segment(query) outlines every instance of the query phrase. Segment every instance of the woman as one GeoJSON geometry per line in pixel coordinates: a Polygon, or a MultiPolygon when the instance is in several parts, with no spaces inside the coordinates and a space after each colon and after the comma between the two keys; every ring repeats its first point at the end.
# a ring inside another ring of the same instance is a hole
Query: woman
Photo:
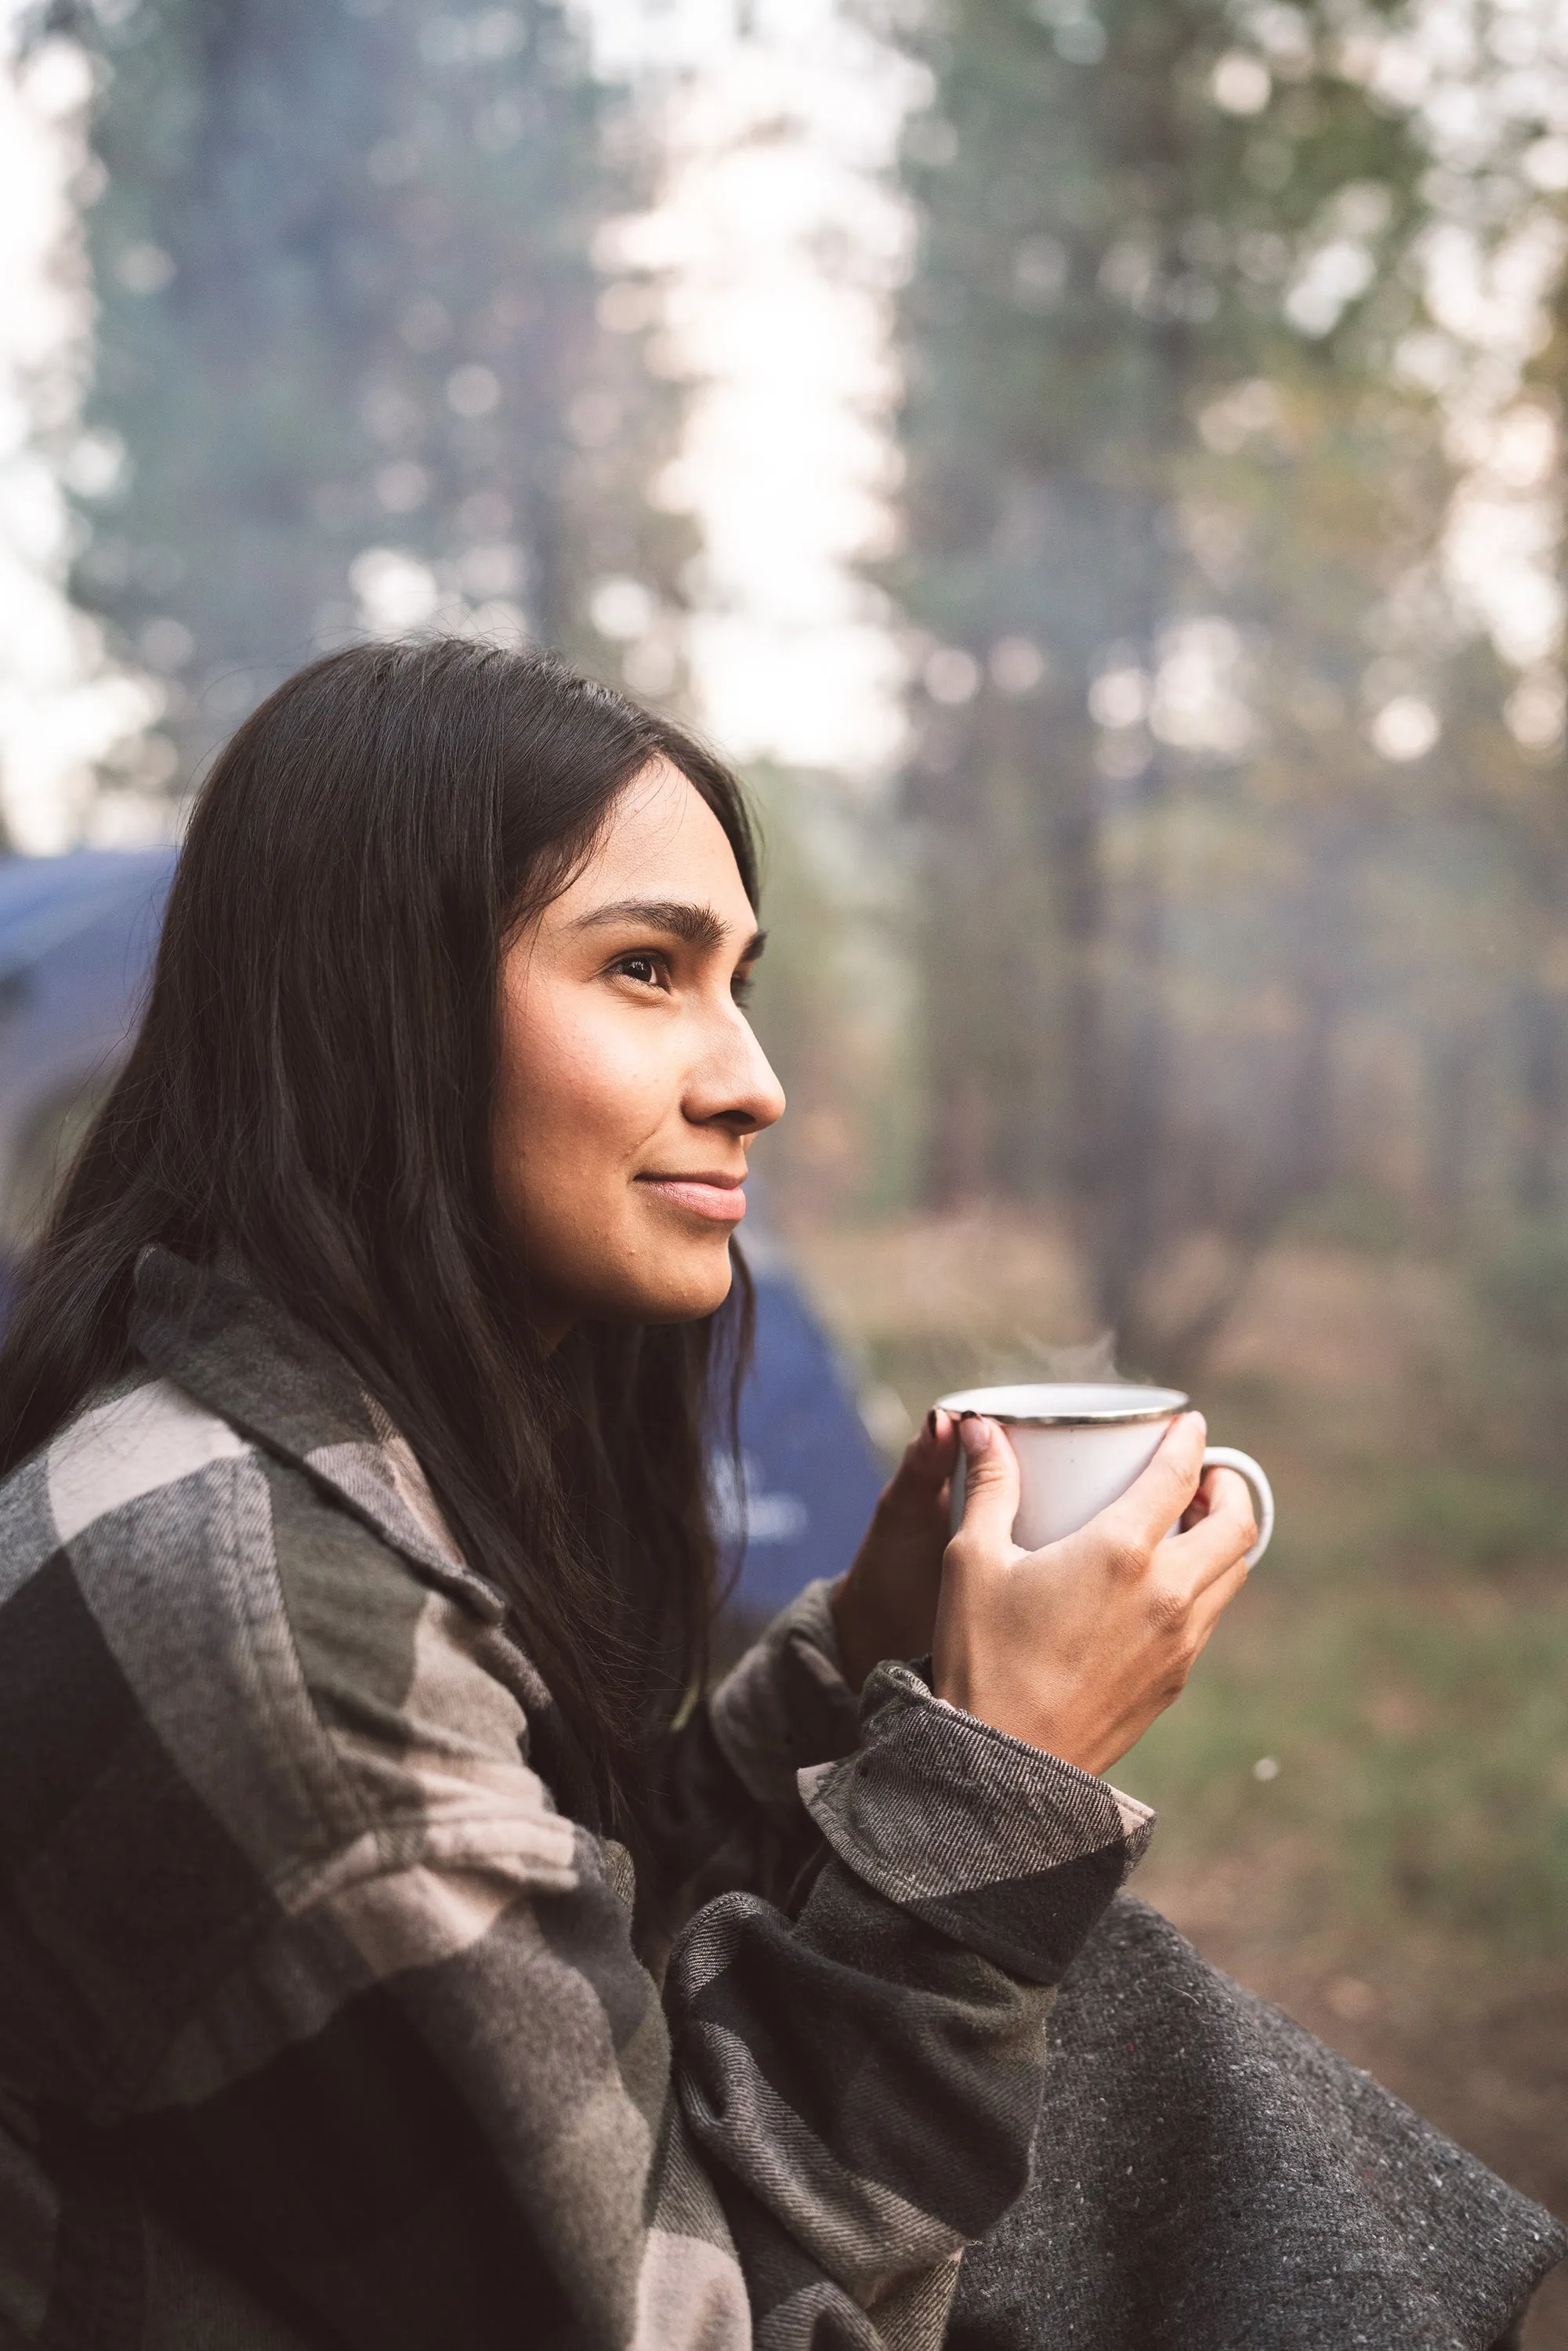
{"type": "MultiPolygon", "coordinates": [[[[1121,2087],[1154,2077],[1137,2043],[1209,2000],[1206,2046],[1262,2050],[1244,2115],[1266,2113],[1279,2052],[1149,1912],[1108,1903],[1149,1836],[1150,1815],[1098,1778],[1170,1698],[1244,1573],[1246,1491],[1224,1472],[1198,1486],[1202,1424],[1189,1416],[1124,1501],[1070,1541],[1029,1557],[1010,1546],[1016,1468],[995,1430],[934,1420],[909,1451],[845,1580],[810,1590],[704,1699],[716,1561],[704,1505],[704,1437],[745,1338],[732,1251],[750,1142],[784,1107],[740,1006],[760,945],[753,848],[733,779],[686,735],[546,660],[450,643],[340,653],[303,672],[246,722],[193,816],[138,1042],[69,1178],[0,1361],[0,2306],[6,2339],[57,2346],[720,2346],[1373,2340],[1489,2344],[1554,2252],[1547,2221],[1413,2122],[1377,2112],[1398,2180],[1441,2161],[1447,2204],[1410,2189],[1390,2272],[1403,2332],[1324,2332],[1333,2302],[1293,2268],[1288,2331],[1237,2333],[1234,2299],[1194,2297],[1158,2169],[1172,2127],[1196,2155],[1224,2102],[1098,2125],[1075,2088],[1119,2033],[1121,2087]],[[1052,1991],[1077,1957],[1065,2103],[1040,2096],[1052,1991]],[[946,1489],[962,1438],[967,1513],[944,1563],[946,1489]],[[1144,2219],[1116,2210],[1138,2176],[1155,2199],[1144,2219]]],[[[1259,2232],[1276,2303],[1297,2244],[1286,2214],[1220,2194],[1208,2252],[1259,2232]]],[[[1301,2095],[1302,2146],[1353,2105],[1345,2071],[1304,2042],[1281,2070],[1301,2095]]]]}

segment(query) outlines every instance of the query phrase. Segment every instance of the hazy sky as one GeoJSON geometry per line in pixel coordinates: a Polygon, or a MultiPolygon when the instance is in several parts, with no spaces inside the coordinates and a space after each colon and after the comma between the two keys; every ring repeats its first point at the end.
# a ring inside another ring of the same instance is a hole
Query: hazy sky
{"type": "Polygon", "coordinates": [[[879,601],[852,573],[855,557],[885,542],[895,460],[887,424],[897,385],[888,360],[888,295],[906,267],[911,225],[885,177],[903,110],[913,93],[910,70],[845,18],[832,0],[761,0],[743,41],[725,0],[593,0],[591,13],[606,68],[668,74],[670,180],[660,212],[607,243],[627,258],[666,269],[669,334],[697,379],[685,450],[673,489],[696,511],[705,541],[689,652],[706,723],[731,753],[874,772],[891,763],[901,743],[898,653],[879,601]]]}

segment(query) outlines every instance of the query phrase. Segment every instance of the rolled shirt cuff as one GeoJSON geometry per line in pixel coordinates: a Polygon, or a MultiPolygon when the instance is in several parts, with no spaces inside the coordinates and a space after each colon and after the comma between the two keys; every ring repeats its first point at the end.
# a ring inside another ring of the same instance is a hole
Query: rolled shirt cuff
{"type": "Polygon", "coordinates": [[[1028,1745],[936,1698],[917,1668],[884,1662],[868,1677],[861,1705],[860,1742],[855,1751],[799,1771],[800,1795],[828,1844],[849,1869],[885,1897],[1024,1980],[1053,1984],[1060,1979],[1093,1924],[1147,1847],[1155,1823],[1152,1809],[1076,1766],[1028,1745]]]}

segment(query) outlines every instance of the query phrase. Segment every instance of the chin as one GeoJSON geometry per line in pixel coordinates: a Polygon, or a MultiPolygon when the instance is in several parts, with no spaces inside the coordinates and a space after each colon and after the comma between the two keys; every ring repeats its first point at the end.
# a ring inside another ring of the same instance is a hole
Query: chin
{"type": "Polygon", "coordinates": [[[699,1285],[694,1284],[678,1294],[673,1293],[658,1304],[650,1303],[642,1319],[653,1322],[696,1322],[714,1313],[723,1305],[732,1287],[733,1274],[727,1265],[721,1278],[699,1285]]]}
{"type": "Polygon", "coordinates": [[[655,1324],[698,1321],[716,1311],[727,1297],[733,1283],[734,1270],[727,1240],[721,1249],[706,1250],[692,1263],[678,1266],[664,1265],[657,1282],[627,1284],[627,1293],[619,1305],[619,1319],[655,1324]]]}

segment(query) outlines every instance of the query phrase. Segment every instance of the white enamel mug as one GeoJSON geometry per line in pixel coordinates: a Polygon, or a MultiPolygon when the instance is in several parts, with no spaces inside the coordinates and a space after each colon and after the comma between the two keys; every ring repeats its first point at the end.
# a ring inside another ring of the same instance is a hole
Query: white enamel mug
{"type": "MultiPolygon", "coordinates": [[[[1188,1407],[1188,1396],[1171,1389],[1112,1383],[1051,1383],[971,1389],[941,1397],[939,1406],[953,1416],[976,1413],[1004,1426],[1019,1464],[1020,1502],[1013,1531],[1014,1541],[1027,1550],[1037,1550],[1077,1530],[1122,1495],[1150,1463],[1172,1421],[1188,1407]]],[[[1243,1475],[1251,1489],[1259,1532],[1246,1562],[1253,1567],[1268,1549],[1274,1527],[1275,1503],[1267,1474],[1250,1456],[1225,1446],[1209,1446],[1203,1465],[1227,1467],[1243,1475]]],[[[954,1526],[962,1515],[964,1482],[962,1454],[952,1482],[954,1526]]]]}

